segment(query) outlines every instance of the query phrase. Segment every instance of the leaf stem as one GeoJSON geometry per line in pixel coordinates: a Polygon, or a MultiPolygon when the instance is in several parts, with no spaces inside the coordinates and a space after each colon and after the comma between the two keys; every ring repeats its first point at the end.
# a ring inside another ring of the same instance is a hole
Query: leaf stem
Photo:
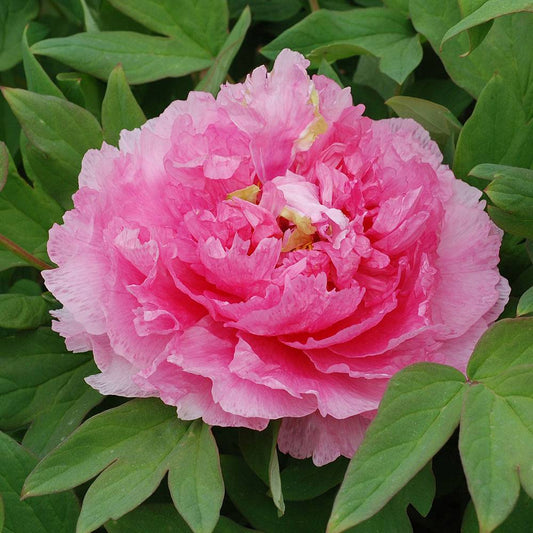
{"type": "Polygon", "coordinates": [[[318,11],[320,8],[319,3],[318,5],[318,0],[309,0],[309,3],[311,11],[312,12],[318,11]]]}
{"type": "Polygon", "coordinates": [[[41,271],[53,268],[53,266],[41,260],[30,253],[12,241],[4,235],[0,234],[0,245],[2,245],[10,251],[21,258],[28,263],[41,271]]]}

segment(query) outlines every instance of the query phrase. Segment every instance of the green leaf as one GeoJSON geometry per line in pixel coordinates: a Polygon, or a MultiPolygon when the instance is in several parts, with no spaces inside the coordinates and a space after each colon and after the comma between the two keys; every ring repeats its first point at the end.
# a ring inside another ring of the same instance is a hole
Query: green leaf
{"type": "Polygon", "coordinates": [[[526,315],[533,313],[533,287],[530,287],[520,298],[517,308],[517,316],[521,316],[526,315]]]}
{"type": "Polygon", "coordinates": [[[212,56],[216,56],[227,37],[228,13],[226,2],[222,0],[137,0],[133,3],[129,0],[109,0],[110,4],[114,7],[155,32],[182,40],[189,39],[205,50],[212,56]]]}
{"type": "Polygon", "coordinates": [[[60,90],[53,82],[40,64],[30,51],[28,35],[34,33],[34,25],[29,25],[24,30],[22,38],[22,56],[25,76],[28,90],[41,94],[45,94],[61,98],[65,98],[60,90]]]}
{"type": "Polygon", "coordinates": [[[235,57],[243,42],[251,22],[250,10],[247,6],[242,13],[222,47],[213,64],[197,86],[195,90],[211,92],[215,97],[221,87],[220,86],[225,80],[229,69],[235,57]]]}
{"type": "Polygon", "coordinates": [[[20,43],[22,34],[25,27],[28,22],[37,16],[39,8],[39,4],[38,0],[3,0],[0,4],[0,35],[2,36],[0,40],[0,71],[6,70],[18,63],[21,59],[22,55],[20,43]]]}
{"type": "Polygon", "coordinates": [[[415,28],[429,40],[435,51],[440,57],[448,73],[455,83],[477,98],[486,84],[497,72],[511,87],[524,90],[524,105],[529,107],[533,97],[533,91],[528,91],[533,69],[533,58],[529,51],[533,45],[533,32],[531,32],[531,22],[533,15],[524,13],[496,19],[483,42],[471,53],[465,57],[462,53],[469,49],[469,40],[466,34],[461,34],[446,42],[441,51],[440,43],[447,30],[461,20],[461,12],[456,1],[447,2],[444,10],[442,0],[410,0],[410,14],[415,28]],[[515,46],[519,42],[521,46],[515,46]]]}
{"type": "Polygon", "coordinates": [[[100,113],[103,95],[103,88],[102,83],[86,73],[74,72],[68,72],[57,74],[57,81],[59,86],[67,98],[75,104],[91,112],[97,120],[100,120],[100,113]]]}
{"type": "Polygon", "coordinates": [[[322,58],[320,65],[318,69],[317,74],[326,76],[334,81],[343,89],[344,86],[339,77],[337,73],[330,63],[323,59],[322,58]]]}
{"type": "Polygon", "coordinates": [[[408,532],[412,532],[412,525],[407,513],[407,507],[411,504],[416,508],[421,515],[426,516],[431,508],[436,489],[435,480],[431,470],[431,466],[428,464],[377,513],[367,520],[356,526],[349,529],[349,533],[387,533],[408,532]]]}
{"type": "Polygon", "coordinates": [[[5,517],[5,512],[3,500],[3,499],[0,493],[0,531],[4,531],[5,517]]]}
{"type": "Polygon", "coordinates": [[[460,432],[459,447],[470,493],[474,503],[482,532],[491,532],[508,517],[518,498],[521,484],[529,495],[533,497],[533,472],[531,468],[531,451],[533,447],[533,395],[530,388],[533,378],[533,318],[520,318],[500,321],[490,328],[477,344],[467,369],[467,373],[473,384],[466,393],[460,432]]]}
{"type": "Polygon", "coordinates": [[[181,441],[187,434],[189,423],[178,420],[174,409],[163,404],[158,399],[136,399],[113,409],[108,410],[89,419],[40,463],[27,479],[23,493],[25,497],[64,490],[79,485],[99,474],[86,493],[77,527],[77,533],[88,533],[111,519],[116,519],[135,508],[154,492],[167,471],[173,480],[191,465],[178,460],[181,441]]]}
{"type": "Polygon", "coordinates": [[[383,0],[383,4],[388,7],[392,9],[395,9],[399,11],[405,15],[408,15],[409,9],[409,0],[383,0]]]}
{"type": "Polygon", "coordinates": [[[272,423],[271,421],[267,429],[260,432],[244,429],[239,432],[239,444],[245,460],[252,470],[260,477],[263,482],[269,486],[273,501],[282,517],[285,507],[282,491],[282,489],[277,451],[277,438],[279,430],[279,423],[272,423]]]}
{"type": "Polygon", "coordinates": [[[20,494],[24,480],[38,460],[15,441],[0,431],[0,455],[2,459],[0,463],[0,489],[5,514],[3,532],[8,533],[72,533],[75,529],[76,520],[79,510],[79,506],[76,498],[72,492],[48,496],[28,501],[20,501],[20,494]]]}
{"type": "Polygon", "coordinates": [[[318,67],[323,57],[330,62],[355,55],[369,53],[380,58],[380,70],[401,84],[420,62],[422,58],[422,50],[418,36],[414,33],[408,20],[399,12],[385,8],[366,8],[339,12],[321,9],[312,13],[304,19],[284,32],[260,51],[267,57],[273,60],[283,48],[289,48],[299,51],[304,54],[311,60],[312,66],[318,67]]]}
{"type": "MultiPolygon", "coordinates": [[[[513,87],[505,80],[499,76],[495,76],[487,85],[480,96],[473,113],[462,129],[457,145],[456,156],[454,163],[454,172],[460,177],[464,177],[476,165],[482,163],[494,163],[519,167],[529,168],[533,166],[533,154],[529,148],[533,134],[533,100],[529,108],[525,108],[525,101],[513,87]]],[[[533,82],[529,87],[533,89],[533,82]]]]}
{"type": "Polygon", "coordinates": [[[336,460],[321,467],[315,466],[311,460],[293,460],[281,471],[281,480],[284,498],[287,501],[299,501],[312,499],[321,495],[340,484],[345,474],[347,465],[347,459],[341,457],[336,460]]]}
{"type": "Polygon", "coordinates": [[[111,520],[104,525],[108,533],[146,533],[151,531],[159,533],[190,533],[191,530],[172,504],[155,503],[141,505],[117,520],[111,520]]]}
{"type": "Polygon", "coordinates": [[[388,99],[385,103],[392,108],[399,117],[406,118],[411,118],[415,120],[429,132],[433,140],[437,142],[442,150],[451,139],[452,144],[461,130],[461,124],[449,110],[443,106],[427,100],[406,96],[395,96],[388,99]]]}
{"type": "Polygon", "coordinates": [[[282,518],[278,516],[277,510],[268,494],[268,488],[249,468],[240,456],[222,456],[221,463],[227,494],[237,509],[251,524],[255,528],[266,533],[305,533],[324,532],[333,499],[333,494],[329,493],[311,500],[296,502],[287,502],[285,512],[282,518]]]}
{"type": "Polygon", "coordinates": [[[251,10],[253,21],[266,21],[275,22],[289,19],[302,10],[302,4],[301,0],[228,0],[228,4],[231,18],[237,18],[248,5],[251,10]]]}
{"type": "Polygon", "coordinates": [[[471,379],[484,380],[495,377],[509,369],[529,364],[533,361],[533,318],[519,318],[501,320],[491,326],[478,342],[468,365],[467,374],[471,379]]]}
{"type": "Polygon", "coordinates": [[[83,12],[85,30],[88,32],[96,32],[100,31],[97,23],[91,11],[91,10],[87,4],[86,0],[80,0],[80,2],[83,12]]]}
{"type": "Polygon", "coordinates": [[[41,296],[29,296],[21,294],[0,294],[0,328],[11,329],[34,329],[50,322],[50,317],[49,312],[51,308],[50,304],[41,296]]]}
{"type": "Polygon", "coordinates": [[[48,261],[46,250],[40,251],[48,238],[48,231],[52,224],[60,220],[63,213],[62,208],[42,191],[32,188],[18,174],[4,143],[0,142],[0,235],[8,239],[27,252],[25,257],[23,253],[17,256],[4,249],[0,242],[0,270],[13,266],[34,264],[28,254],[32,254],[41,261],[48,261]]]}
{"type": "Polygon", "coordinates": [[[209,67],[213,61],[207,51],[186,36],[169,38],[153,36],[127,31],[105,31],[94,33],[81,33],[65,37],[42,40],[31,47],[32,52],[54,58],[77,70],[85,72],[106,81],[116,64],[122,64],[128,81],[132,84],[138,84],[169,77],[178,77],[209,67]]]}
{"type": "Polygon", "coordinates": [[[88,411],[101,401],[101,396],[84,382],[84,378],[97,371],[91,356],[80,354],[73,355],[66,350],[63,340],[48,328],[41,328],[31,332],[4,337],[0,346],[0,426],[4,429],[15,429],[32,423],[24,438],[25,446],[41,456],[61,442],[81,421],[88,411]]]}
{"type": "Polygon", "coordinates": [[[47,193],[66,209],[72,206],[71,196],[77,188],[77,177],[81,168],[81,160],[87,149],[100,147],[103,139],[101,128],[94,116],[88,111],[60,98],[33,93],[20,89],[12,89],[4,88],[3,93],[20,123],[24,132],[31,143],[32,149],[42,156],[41,164],[50,171],[61,169],[63,173],[50,175],[38,174],[42,178],[39,183],[47,193]]]}
{"type": "MultiPolygon", "coordinates": [[[[494,533],[516,533],[528,530],[533,520],[533,499],[528,496],[524,491],[521,491],[519,498],[509,517],[499,526],[494,531],[494,533]]],[[[471,500],[466,508],[461,528],[461,533],[479,533],[479,527],[475,510],[471,500]]]]}
{"type": "Polygon", "coordinates": [[[121,65],[117,65],[111,73],[102,105],[102,124],[104,132],[104,140],[110,144],[117,146],[120,134],[123,129],[132,130],[140,126],[146,121],[146,117],[134,97],[130,89],[123,69],[121,65]]]}
{"type": "MultiPolygon", "coordinates": [[[[379,61],[376,57],[368,55],[362,55],[359,59],[357,65],[352,81],[356,84],[366,86],[377,92],[383,99],[387,99],[398,93],[400,86],[391,78],[379,70],[379,61]]],[[[357,99],[357,94],[354,95],[357,99]]]]}
{"type": "Polygon", "coordinates": [[[421,98],[432,101],[449,109],[458,118],[472,102],[473,98],[465,91],[459,87],[449,79],[442,79],[423,78],[416,79],[412,85],[408,86],[403,94],[406,96],[411,96],[421,98]]]}
{"type": "Polygon", "coordinates": [[[495,18],[510,14],[524,11],[529,12],[533,12],[533,2],[529,0],[488,0],[483,2],[479,8],[464,18],[447,31],[442,39],[441,46],[447,41],[462,32],[495,18]]]}
{"type": "Polygon", "coordinates": [[[396,374],[391,380],[381,403],[376,417],[370,426],[363,441],[351,462],[334,504],[328,531],[341,532],[362,522],[375,514],[419,471],[423,468],[448,439],[458,424],[464,387],[464,376],[458,371],[450,367],[427,363],[421,363],[410,366],[396,374]]]}
{"type": "Polygon", "coordinates": [[[217,446],[209,426],[198,420],[191,424],[187,432],[180,442],[174,453],[170,466],[168,483],[172,498],[177,509],[194,533],[209,533],[213,531],[219,519],[220,511],[224,497],[224,487],[217,446]]]}

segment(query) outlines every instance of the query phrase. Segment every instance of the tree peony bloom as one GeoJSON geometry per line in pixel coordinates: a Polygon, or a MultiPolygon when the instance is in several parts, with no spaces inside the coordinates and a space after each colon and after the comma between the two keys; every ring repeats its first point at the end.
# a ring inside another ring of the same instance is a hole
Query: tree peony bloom
{"type": "Polygon", "coordinates": [[[287,49],[278,56],[271,74],[260,66],[243,83],[223,86],[217,98],[193,91],[186,101],[174,101],[163,114],[134,131],[122,131],[119,149],[105,144],[85,155],[73,209],[65,214],[63,225],[52,227],[48,251],[58,268],[44,273],[47,286],[63,304],[54,326],[73,351],[92,350],[101,373],[86,380],[104,394],[138,397],[155,395],[176,408],[180,419],[202,418],[207,424],[264,429],[271,419],[282,419],[278,440],[280,450],[299,458],[312,456],[317,466],[354,453],[375,413],[390,376],[407,365],[421,361],[444,363],[463,370],[477,340],[502,310],[510,290],[497,269],[501,233],[488,219],[479,191],[454,178],[429,134],[412,120],[394,119],[375,121],[362,116],[363,105],[353,107],[350,92],[323,76],[307,76],[308,60],[287,49]]]}

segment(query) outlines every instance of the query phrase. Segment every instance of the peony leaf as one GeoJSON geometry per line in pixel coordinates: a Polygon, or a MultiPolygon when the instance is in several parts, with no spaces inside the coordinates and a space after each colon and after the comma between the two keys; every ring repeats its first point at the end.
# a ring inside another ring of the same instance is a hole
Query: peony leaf
{"type": "Polygon", "coordinates": [[[272,498],[281,516],[284,512],[285,508],[281,482],[279,464],[277,452],[277,438],[279,431],[279,423],[271,422],[267,429],[260,432],[244,429],[239,432],[239,444],[244,458],[248,465],[261,480],[269,486],[272,498]]]}
{"type": "Polygon", "coordinates": [[[533,313],[533,287],[531,287],[522,294],[518,303],[517,310],[517,316],[521,316],[526,315],[533,313]]]}
{"type": "Polygon", "coordinates": [[[446,9],[443,9],[442,0],[410,0],[410,15],[416,30],[427,38],[435,51],[440,57],[448,73],[455,83],[477,98],[488,81],[497,73],[514,89],[523,92],[524,104],[529,105],[533,98],[533,93],[528,88],[533,68],[533,58],[529,51],[533,44],[533,32],[531,32],[531,14],[522,13],[496,19],[486,37],[480,45],[466,57],[461,56],[469,47],[469,40],[467,34],[460,34],[444,43],[442,49],[440,45],[446,31],[460,21],[462,15],[457,1],[446,2],[446,9]],[[518,48],[516,42],[522,43],[518,48]]]}
{"type": "Polygon", "coordinates": [[[2,530],[6,533],[70,533],[74,531],[79,510],[79,505],[75,496],[72,492],[47,496],[29,501],[20,501],[20,493],[25,478],[37,462],[37,459],[15,441],[4,433],[0,432],[0,455],[2,459],[0,463],[0,492],[2,496],[4,511],[4,526],[2,530]]]}
{"type": "Polygon", "coordinates": [[[470,378],[477,381],[496,377],[508,369],[529,364],[533,361],[533,319],[528,318],[502,320],[494,324],[482,337],[477,344],[468,364],[467,373],[470,378]]]}
{"type": "Polygon", "coordinates": [[[137,399],[90,418],[37,466],[25,482],[24,497],[69,489],[99,475],[86,493],[77,527],[77,533],[89,533],[111,519],[116,519],[135,508],[155,491],[166,472],[169,471],[169,486],[174,499],[196,531],[212,531],[216,523],[223,495],[221,484],[217,480],[216,446],[208,428],[178,420],[173,409],[154,399],[137,399]],[[196,522],[199,511],[201,526],[196,522]],[[181,483],[185,480],[189,483],[185,486],[181,483]],[[194,430],[187,431],[190,425],[194,430]]]}
{"type": "Polygon", "coordinates": [[[492,326],[478,343],[468,366],[467,373],[473,384],[466,393],[460,432],[459,447],[470,493],[476,509],[481,531],[488,532],[493,530],[506,519],[511,512],[519,496],[521,484],[529,495],[533,498],[533,471],[531,464],[533,445],[533,395],[531,389],[533,378],[533,319],[522,318],[501,321],[492,326]]]}
{"type": "Polygon", "coordinates": [[[0,71],[6,70],[12,67],[21,60],[21,50],[20,46],[22,33],[27,23],[38,15],[39,8],[39,4],[38,0],[3,0],[0,4],[0,34],[2,37],[0,40],[0,71]]]}
{"type": "Polygon", "coordinates": [[[179,39],[190,39],[209,53],[213,57],[217,55],[227,37],[228,15],[227,3],[223,0],[137,0],[133,3],[129,0],[109,0],[112,6],[153,31],[167,36],[179,39]]]}
{"type": "Polygon", "coordinates": [[[81,354],[73,355],[66,350],[63,340],[48,328],[41,328],[35,331],[4,337],[0,346],[0,427],[4,429],[15,429],[31,423],[30,429],[26,432],[23,443],[29,449],[38,455],[42,456],[63,440],[81,421],[88,411],[101,401],[102,396],[84,383],[84,378],[96,370],[92,358],[81,354]]]}
{"type": "Polygon", "coordinates": [[[431,509],[436,490],[435,479],[432,473],[431,466],[428,464],[376,514],[367,520],[349,530],[349,533],[394,533],[406,531],[412,531],[412,525],[407,513],[407,508],[411,503],[421,515],[426,516],[431,509]]]}
{"type": "Polygon", "coordinates": [[[121,130],[125,129],[132,130],[140,126],[146,121],[146,117],[134,97],[130,89],[122,66],[120,65],[114,68],[109,77],[106,93],[102,105],[102,123],[105,142],[117,146],[121,130]]]}
{"type": "Polygon", "coordinates": [[[279,517],[277,510],[268,494],[268,488],[250,469],[241,457],[233,456],[221,456],[221,463],[227,494],[235,506],[253,527],[261,531],[281,533],[308,533],[312,531],[324,531],[332,502],[333,496],[329,493],[311,500],[296,502],[287,502],[284,515],[279,517]]]}
{"type": "Polygon", "coordinates": [[[224,497],[224,485],[220,467],[218,449],[209,426],[198,420],[192,423],[173,455],[170,465],[168,484],[172,498],[177,509],[188,524],[195,533],[212,532],[219,519],[220,510],[224,497]]]}
{"type": "Polygon", "coordinates": [[[449,110],[445,107],[436,103],[423,99],[406,96],[394,96],[385,102],[400,117],[414,119],[428,131],[433,139],[438,143],[442,150],[451,141],[453,143],[457,137],[461,129],[461,124],[449,110]]]}
{"type": "Polygon", "coordinates": [[[77,70],[85,72],[106,81],[116,64],[122,64],[129,83],[138,84],[169,77],[179,77],[209,67],[212,63],[212,59],[207,51],[186,36],[167,38],[126,31],[104,31],[93,33],[80,33],[66,37],[49,39],[38,42],[30,48],[33,53],[47,56],[58,60],[77,70]]]}
{"type": "MultiPolygon", "coordinates": [[[[533,499],[528,496],[524,491],[521,491],[519,498],[513,510],[506,520],[494,530],[494,533],[515,533],[529,530],[533,515],[533,499]]],[[[461,533],[479,533],[480,531],[475,509],[471,500],[466,508],[461,526],[461,533]]]]}
{"type": "Polygon", "coordinates": [[[195,89],[194,90],[211,92],[215,97],[221,87],[220,86],[225,80],[229,69],[232,63],[243,42],[251,22],[250,8],[246,7],[239,18],[223,45],[214,62],[195,89]]]}
{"type": "Polygon", "coordinates": [[[59,205],[42,191],[31,187],[20,177],[4,143],[0,142],[0,237],[4,237],[21,248],[23,253],[15,255],[9,251],[0,242],[0,270],[20,265],[32,265],[45,269],[47,265],[42,261],[49,261],[46,251],[41,248],[48,238],[48,230],[53,223],[60,220],[63,212],[59,205]],[[37,259],[40,263],[36,265],[33,259],[37,259]]]}
{"type": "Polygon", "coordinates": [[[81,166],[81,160],[86,151],[91,148],[100,147],[102,140],[101,128],[94,116],[83,108],[57,97],[33,93],[20,89],[4,88],[3,93],[29,140],[33,149],[42,156],[41,164],[50,170],[57,168],[55,161],[59,160],[62,173],[52,172],[52,176],[43,174],[39,185],[65,208],[72,205],[71,196],[77,187],[77,179],[81,166]]]}
{"type": "Polygon", "coordinates": [[[375,514],[430,460],[452,434],[459,421],[464,386],[464,376],[458,371],[450,367],[428,363],[419,363],[411,366],[397,373],[392,379],[380,405],[378,413],[368,430],[366,436],[351,462],[334,504],[328,528],[332,532],[341,532],[362,522],[375,514]]]}
{"type": "Polygon", "coordinates": [[[369,8],[344,11],[332,11],[321,9],[312,13],[300,22],[291,27],[267,45],[261,51],[267,58],[274,59],[283,48],[289,48],[302,52],[311,60],[312,66],[318,67],[322,58],[332,61],[361,54],[369,53],[380,58],[380,70],[399,83],[403,82],[419,63],[422,58],[422,49],[417,35],[413,32],[408,20],[399,12],[385,8],[369,8]]]}
{"type": "Polygon", "coordinates": [[[64,73],[59,73],[56,78],[59,86],[65,95],[70,101],[83,108],[91,112],[97,120],[100,120],[100,113],[103,94],[103,90],[100,82],[93,77],[85,73],[77,72],[66,72],[64,73]]]}
{"type": "MultiPolygon", "coordinates": [[[[480,163],[494,163],[519,167],[529,168],[533,166],[533,154],[529,148],[533,134],[533,124],[530,119],[533,108],[533,100],[529,101],[525,100],[517,90],[504,79],[499,76],[494,76],[482,92],[471,116],[464,126],[458,139],[454,169],[455,173],[460,176],[466,176],[473,167],[480,163]]],[[[528,86],[533,89],[533,82],[528,86]]]]}
{"type": "Polygon", "coordinates": [[[50,322],[50,317],[49,312],[51,308],[50,304],[41,296],[30,296],[22,294],[0,294],[0,328],[11,329],[34,329],[50,322]]]}
{"type": "Polygon", "coordinates": [[[487,0],[482,3],[482,5],[448,30],[442,39],[441,46],[447,41],[462,32],[498,17],[523,11],[529,12],[533,12],[533,2],[530,0],[487,0]]]}
{"type": "Polygon", "coordinates": [[[230,12],[230,18],[237,18],[248,5],[251,10],[253,21],[268,21],[275,22],[289,19],[297,14],[302,8],[302,2],[299,0],[229,0],[228,4],[230,12]]]}
{"type": "Polygon", "coordinates": [[[287,501],[298,501],[307,500],[318,497],[341,483],[346,471],[348,461],[345,457],[341,457],[336,460],[321,467],[316,467],[311,460],[291,460],[288,465],[281,472],[281,479],[284,498],[287,501]]]}
{"type": "Polygon", "coordinates": [[[56,86],[31,52],[29,48],[29,38],[36,32],[34,23],[25,28],[22,37],[22,56],[25,76],[28,90],[41,94],[45,94],[61,98],[65,98],[60,89],[56,86]]]}

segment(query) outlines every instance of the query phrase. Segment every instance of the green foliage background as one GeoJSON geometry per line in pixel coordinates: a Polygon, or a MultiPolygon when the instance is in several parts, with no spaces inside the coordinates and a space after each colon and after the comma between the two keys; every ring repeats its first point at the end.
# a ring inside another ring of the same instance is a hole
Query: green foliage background
{"type": "Polygon", "coordinates": [[[86,533],[207,532],[370,532],[449,531],[515,533],[528,530],[533,522],[533,81],[533,2],[524,0],[0,0],[0,14],[0,166],[0,531],[11,533],[86,533]],[[485,191],[490,217],[505,231],[500,268],[512,285],[511,299],[501,319],[481,339],[470,361],[466,377],[450,367],[423,363],[406,368],[392,379],[377,416],[353,461],[341,459],[321,468],[277,453],[277,422],[261,433],[240,429],[222,429],[178,420],[173,409],[153,399],[103,398],[82,380],[96,370],[90,354],[68,354],[60,337],[51,331],[49,311],[59,305],[43,286],[39,271],[52,266],[46,252],[47,231],[71,205],[84,152],[103,143],[117,144],[121,128],[134,129],[194,88],[215,93],[225,80],[239,80],[259,64],[271,61],[285,46],[304,53],[311,60],[311,69],[352,88],[354,102],[366,104],[366,114],[375,119],[397,116],[414,118],[429,131],[457,176],[485,191]]]}

